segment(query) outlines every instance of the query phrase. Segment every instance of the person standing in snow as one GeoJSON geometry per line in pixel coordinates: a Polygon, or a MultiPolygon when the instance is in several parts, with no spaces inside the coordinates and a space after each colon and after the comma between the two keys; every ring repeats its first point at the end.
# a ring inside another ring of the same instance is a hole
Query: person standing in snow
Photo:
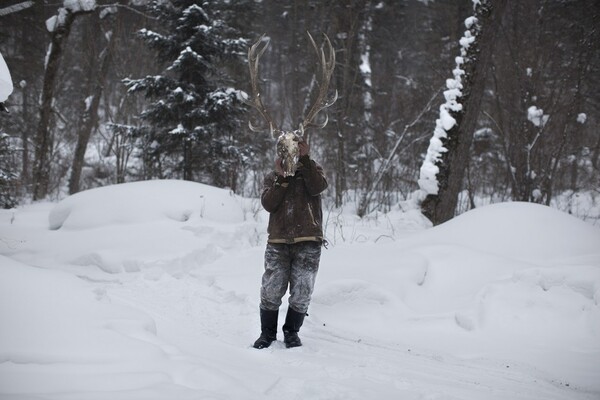
{"type": "Polygon", "coordinates": [[[268,239],[264,259],[265,270],[262,279],[260,308],[261,334],[252,347],[259,349],[268,348],[277,337],[277,331],[279,308],[289,285],[289,304],[283,329],[285,346],[289,348],[302,346],[298,333],[308,309],[319,265],[323,240],[321,194],[328,186],[322,169],[309,155],[309,145],[301,138],[295,138],[299,157],[295,172],[289,173],[284,172],[287,147],[281,136],[277,143],[278,157],[275,163],[275,170],[265,177],[261,201],[263,206],[270,214],[268,228],[268,239]]]}

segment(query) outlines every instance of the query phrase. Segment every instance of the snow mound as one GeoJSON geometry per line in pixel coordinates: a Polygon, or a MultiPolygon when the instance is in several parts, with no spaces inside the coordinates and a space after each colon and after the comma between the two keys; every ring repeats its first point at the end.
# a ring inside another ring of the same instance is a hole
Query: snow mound
{"type": "Polygon", "coordinates": [[[546,206],[531,203],[514,202],[495,204],[475,209],[459,216],[423,234],[430,237],[431,242],[458,244],[481,251],[507,255],[524,260],[561,260],[576,257],[584,257],[591,254],[597,254],[600,242],[600,229],[565,213],[546,206]]]}
{"type": "Polygon", "coordinates": [[[64,229],[91,229],[111,225],[147,223],[166,219],[184,222],[194,216],[220,222],[242,222],[244,217],[240,204],[243,200],[225,190],[194,182],[174,180],[153,180],[114,185],[85,191],[68,197],[57,204],[49,213],[49,226],[51,230],[64,229]]]}
{"type": "MultiPolygon", "coordinates": [[[[156,333],[155,322],[145,314],[130,308],[111,305],[102,289],[93,290],[80,279],[64,272],[35,268],[0,256],[0,309],[3,328],[0,332],[0,364],[5,363],[50,365],[60,363],[82,364],[120,362],[127,359],[131,362],[163,361],[164,357],[162,350],[146,341],[135,340],[139,337],[154,337],[156,333]]],[[[8,380],[2,380],[6,385],[8,380]]]]}
{"type": "Polygon", "coordinates": [[[509,359],[511,364],[532,365],[581,387],[597,389],[600,366],[597,361],[600,345],[600,229],[545,206],[526,203],[504,203],[472,210],[444,224],[393,241],[334,246],[335,255],[325,251],[311,308],[319,319],[316,326],[325,331],[334,331],[341,337],[368,343],[404,343],[409,348],[420,342],[424,347],[443,354],[452,348],[452,354],[466,358],[491,357],[498,360],[509,359]]]}

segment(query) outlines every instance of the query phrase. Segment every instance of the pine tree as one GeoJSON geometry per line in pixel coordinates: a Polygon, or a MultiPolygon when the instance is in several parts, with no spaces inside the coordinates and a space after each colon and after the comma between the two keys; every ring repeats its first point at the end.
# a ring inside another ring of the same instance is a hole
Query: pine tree
{"type": "Polygon", "coordinates": [[[157,58],[165,67],[160,75],[124,80],[130,93],[142,92],[152,101],[139,118],[149,126],[143,138],[148,154],[144,154],[145,159],[159,165],[158,177],[181,177],[186,180],[198,180],[219,186],[230,186],[235,190],[236,168],[242,160],[242,151],[238,145],[239,139],[236,134],[245,131],[240,128],[244,109],[240,101],[240,92],[226,84],[232,80],[228,76],[232,63],[243,58],[247,45],[246,40],[234,37],[238,33],[220,18],[216,2],[206,3],[189,0],[153,1],[149,6],[149,12],[157,18],[164,32],[142,29],[139,34],[148,46],[157,52],[157,58]]]}

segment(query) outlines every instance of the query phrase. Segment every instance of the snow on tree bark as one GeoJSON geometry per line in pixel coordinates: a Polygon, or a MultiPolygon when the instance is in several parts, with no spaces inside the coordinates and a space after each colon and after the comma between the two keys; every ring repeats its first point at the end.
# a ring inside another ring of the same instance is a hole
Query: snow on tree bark
{"type": "Polygon", "coordinates": [[[498,29],[507,0],[473,0],[474,16],[465,19],[466,32],[459,42],[461,47],[460,54],[456,59],[456,66],[453,72],[453,78],[446,81],[447,89],[444,93],[446,102],[440,106],[440,114],[420,173],[419,184],[419,196],[422,212],[435,224],[440,224],[454,217],[459,192],[461,191],[466,168],[468,164],[471,145],[485,85],[485,80],[498,29]]]}

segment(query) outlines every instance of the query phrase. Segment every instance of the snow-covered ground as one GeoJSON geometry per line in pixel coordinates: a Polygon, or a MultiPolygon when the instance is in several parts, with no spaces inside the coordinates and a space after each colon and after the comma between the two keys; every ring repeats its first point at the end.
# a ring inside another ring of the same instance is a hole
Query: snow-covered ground
{"type": "Polygon", "coordinates": [[[280,342],[260,351],[249,347],[259,334],[258,305],[267,216],[256,199],[239,198],[224,190],[182,181],[152,181],[126,184],[86,191],[55,204],[41,203],[0,212],[0,399],[37,399],[459,399],[600,399],[600,228],[547,207],[521,203],[500,204],[473,210],[439,227],[430,228],[418,213],[397,211],[359,220],[348,210],[325,210],[329,248],[324,251],[313,302],[301,334],[305,346],[288,350],[280,342]]]}

